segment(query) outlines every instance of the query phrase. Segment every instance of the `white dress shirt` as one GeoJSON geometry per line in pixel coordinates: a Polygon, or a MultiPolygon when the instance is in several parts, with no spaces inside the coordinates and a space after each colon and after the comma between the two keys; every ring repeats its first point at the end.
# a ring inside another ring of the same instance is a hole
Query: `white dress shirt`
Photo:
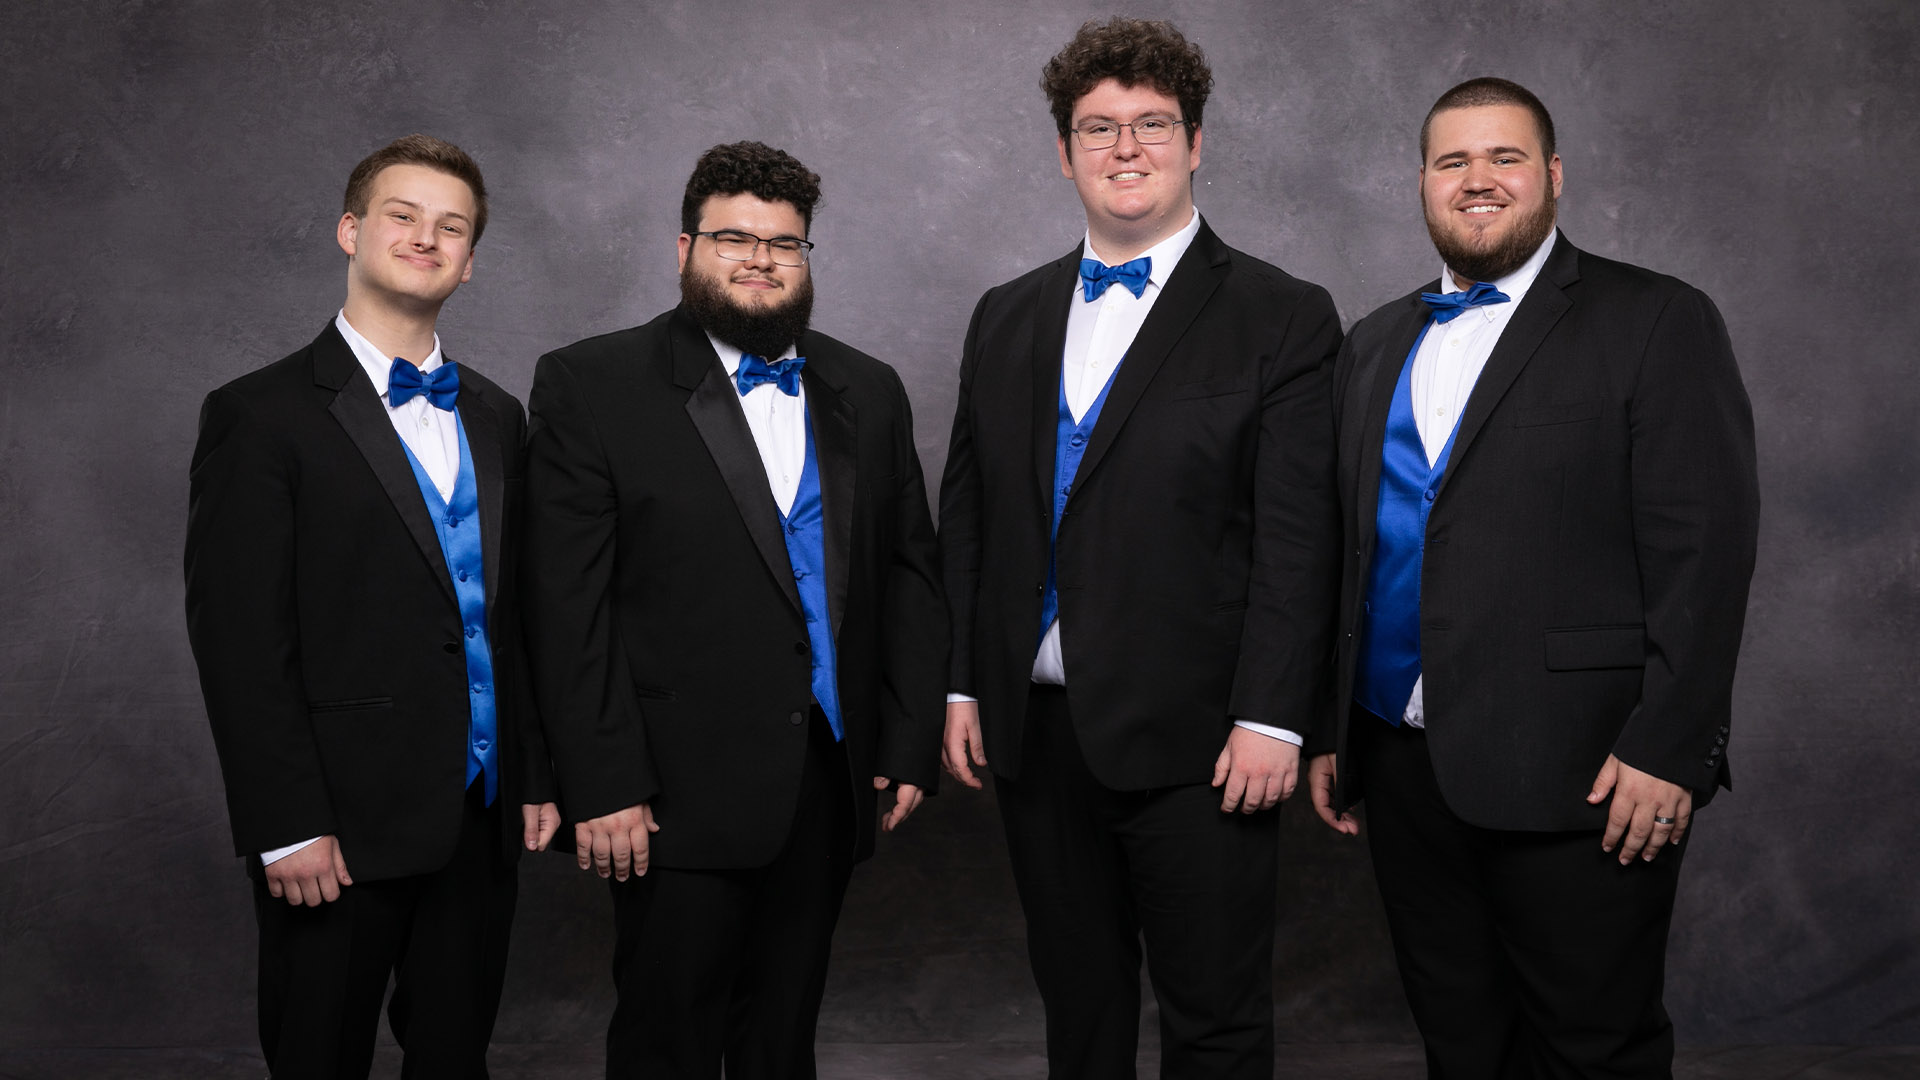
{"type": "MultiPolygon", "coordinates": [[[[1069,412],[1077,424],[1084,417],[1118,368],[1173,272],[1200,229],[1201,217],[1196,208],[1184,228],[1142,253],[1150,262],[1148,282],[1138,298],[1125,285],[1112,284],[1099,296],[1088,302],[1079,277],[1074,277],[1062,362],[1062,383],[1069,412]]],[[[1062,647],[1063,620],[1056,618],[1039,644],[1031,674],[1034,683],[1066,685],[1062,647]]],[[[1238,719],[1237,725],[1299,745],[1302,738],[1289,730],[1238,719]]],[[[1109,266],[1117,265],[1097,252],[1090,231],[1085,238],[1084,254],[1109,266]]],[[[971,701],[970,695],[949,694],[949,701],[971,701]]]]}
{"type": "MultiPolygon", "coordinates": [[[[735,392],[760,455],[773,497],[782,514],[790,513],[797,494],[805,464],[806,444],[806,394],[803,381],[798,395],[787,395],[774,383],[760,383],[742,397],[735,392]]],[[[741,364],[743,351],[709,335],[708,338],[731,381],[741,364]]],[[[779,357],[765,358],[771,363],[796,357],[796,347],[790,345],[779,357]]]]}
{"type": "MultiPolygon", "coordinates": [[[[1556,232],[1517,270],[1491,283],[1511,301],[1470,308],[1448,323],[1435,323],[1428,329],[1414,357],[1410,379],[1410,404],[1430,466],[1446,445],[1493,349],[1543,266],[1555,242],[1556,232]]],[[[1423,678],[1417,679],[1403,714],[1403,722],[1424,729],[1423,678]]],[[[1442,265],[1442,293],[1460,292],[1450,269],[1442,265]]]]}
{"type": "MultiPolygon", "coordinates": [[[[453,411],[434,408],[425,394],[416,395],[397,409],[388,405],[389,378],[394,357],[388,357],[350,325],[343,310],[336,317],[335,326],[350,347],[379,396],[400,439],[418,460],[443,499],[451,499],[459,468],[459,443],[457,423],[453,411]]],[[[261,854],[262,864],[267,866],[316,842],[317,837],[261,854]]],[[[415,362],[423,373],[431,373],[443,363],[442,350],[436,333],[432,351],[424,360],[415,362]]]]}

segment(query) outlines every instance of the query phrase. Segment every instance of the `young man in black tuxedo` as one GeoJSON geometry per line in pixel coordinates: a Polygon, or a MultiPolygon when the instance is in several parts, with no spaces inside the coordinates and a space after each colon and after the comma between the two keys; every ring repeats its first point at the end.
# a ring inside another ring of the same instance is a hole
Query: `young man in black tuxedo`
{"type": "Polygon", "coordinates": [[[445,357],[435,329],[441,305],[469,277],[488,211],[483,180],[470,156],[442,140],[414,134],[374,152],[351,173],[336,236],[348,259],[346,304],[308,347],[213,391],[206,399],[192,465],[185,560],[188,627],[223,773],[236,851],[248,859],[260,932],[259,1010],[262,1047],[274,1077],[366,1077],[389,976],[398,975],[388,1012],[409,1076],[480,1077],[502,985],[519,850],[544,848],[559,823],[521,647],[515,594],[523,422],[520,403],[482,375],[445,357]]]}
{"type": "Polygon", "coordinates": [[[1555,226],[1563,173],[1549,113],[1534,94],[1504,79],[1473,79],[1445,93],[1421,128],[1420,193],[1444,274],[1358,322],[1334,374],[1345,563],[1337,722],[1313,738],[1310,777],[1315,810],[1335,830],[1359,831],[1346,809],[1364,797],[1372,855],[1405,985],[1434,1077],[1669,1077],[1675,1040],[1661,999],[1667,935],[1690,815],[1726,783],[1732,686],[1755,550],[1758,503],[1752,416],[1724,324],[1710,299],[1684,282],[1578,250],[1555,226]]]}
{"type": "Polygon", "coordinates": [[[1341,333],[1327,292],[1224,244],[1194,209],[1192,178],[1203,148],[1201,116],[1212,78],[1201,52],[1167,23],[1120,19],[1086,25],[1046,67],[1042,82],[1056,121],[1058,162],[1085,207],[1086,241],[1062,257],[984,294],[969,326],[941,502],[941,542],[954,633],[944,763],[961,783],[980,788],[974,768],[991,768],[1026,920],[1032,968],[1046,1006],[1049,1065],[1055,1077],[1132,1076],[1136,1051],[1142,938],[1161,1014],[1163,1075],[1268,1078],[1273,1075],[1272,954],[1277,877],[1277,806],[1295,787],[1301,741],[1323,712],[1338,561],[1326,376],[1341,333]]]}
{"type": "Polygon", "coordinates": [[[814,1076],[813,1040],[832,934],[853,864],[872,853],[877,791],[894,789],[882,828],[900,825],[936,783],[947,634],[931,524],[903,386],[891,367],[808,327],[812,296],[809,231],[820,179],[785,152],[746,141],[712,148],[698,161],[684,193],[678,251],[683,303],[645,325],[578,342],[539,360],[530,402],[527,622],[538,692],[581,864],[612,880],[618,1001],[608,1037],[609,1076],[718,1077],[778,1078],[814,1076]]]}

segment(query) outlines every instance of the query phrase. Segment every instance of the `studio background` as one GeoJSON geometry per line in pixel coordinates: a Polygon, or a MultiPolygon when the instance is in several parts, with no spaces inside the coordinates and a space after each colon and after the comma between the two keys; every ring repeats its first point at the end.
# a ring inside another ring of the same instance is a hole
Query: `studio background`
{"type": "MultiPolygon", "coordinates": [[[[0,164],[0,1047],[253,1046],[253,922],[184,630],[181,565],[189,454],[204,393],[311,340],[344,297],[343,258],[332,239],[347,171],[372,148],[416,130],[459,142],[485,169],[493,213],[474,271],[440,322],[447,350],[523,397],[541,352],[642,321],[677,302],[674,255],[681,190],[698,152],[717,142],[754,138],[785,148],[822,174],[815,325],[896,365],[912,395],[922,464],[938,487],[967,316],[982,290],[1069,250],[1084,227],[1071,184],[1060,177],[1038,69],[1098,7],[986,0],[946,4],[671,2],[192,3],[30,2],[11,5],[0,44],[5,137],[0,164]]],[[[1536,90],[1556,115],[1566,179],[1560,224],[1581,248],[1678,275],[1710,293],[1726,317],[1755,410],[1765,511],[1729,752],[1736,784],[1697,819],[1671,940],[1668,1003],[1683,1043],[1920,1043],[1916,643],[1920,643],[1920,493],[1915,482],[1916,273],[1920,4],[1885,2],[1218,2],[1133,4],[1131,13],[1170,18],[1206,49],[1216,71],[1195,201],[1224,240],[1331,289],[1346,324],[1438,273],[1415,199],[1416,125],[1437,94],[1466,77],[1499,73],[1536,90]]],[[[819,1036],[826,1041],[1037,1042],[1041,1017],[992,798],[950,785],[854,876],[819,1036]]],[[[1301,798],[1285,810],[1276,981],[1283,1042],[1412,1040],[1364,847],[1321,828],[1301,798]]],[[[599,1041],[609,1009],[610,910],[602,883],[555,855],[527,863],[498,1042],[599,1041]]]]}

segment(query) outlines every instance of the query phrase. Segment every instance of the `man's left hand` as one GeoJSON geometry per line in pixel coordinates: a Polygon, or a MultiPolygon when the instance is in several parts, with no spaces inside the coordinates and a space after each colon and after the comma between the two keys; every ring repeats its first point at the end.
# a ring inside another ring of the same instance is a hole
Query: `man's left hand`
{"type": "MultiPolygon", "coordinates": [[[[891,832],[900,824],[920,805],[924,798],[924,793],[915,785],[902,782],[897,785],[895,805],[881,820],[881,826],[884,831],[891,832]]],[[[894,783],[885,777],[873,777],[873,785],[876,790],[885,790],[894,783]]]]}
{"type": "Polygon", "coordinates": [[[522,804],[523,820],[523,838],[527,851],[543,851],[547,849],[561,822],[561,816],[554,801],[540,804],[522,804]]]}
{"type": "Polygon", "coordinates": [[[1645,773],[1609,755],[1595,781],[1587,801],[1596,804],[1613,792],[1602,848],[1611,853],[1618,844],[1620,865],[1628,865],[1637,856],[1650,862],[1664,845],[1679,843],[1689,828],[1691,811],[1691,792],[1685,788],[1645,773]]]}
{"type": "Polygon", "coordinates": [[[1272,737],[1234,725],[1216,763],[1212,786],[1224,787],[1221,811],[1251,813],[1272,808],[1292,795],[1297,784],[1300,748],[1285,740],[1272,737]]]}

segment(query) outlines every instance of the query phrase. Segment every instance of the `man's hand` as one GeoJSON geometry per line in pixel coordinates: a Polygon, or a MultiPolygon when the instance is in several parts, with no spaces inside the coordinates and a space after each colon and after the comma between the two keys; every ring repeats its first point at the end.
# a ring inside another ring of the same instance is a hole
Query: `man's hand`
{"type": "Polygon", "coordinates": [[[1356,835],[1360,832],[1358,821],[1350,813],[1342,812],[1336,815],[1333,808],[1333,799],[1337,769],[1337,755],[1330,753],[1316,756],[1310,760],[1308,777],[1311,802],[1316,813],[1325,824],[1336,831],[1349,836],[1356,835]]]}
{"type": "MultiPolygon", "coordinates": [[[[894,807],[881,820],[881,826],[884,831],[891,832],[909,816],[924,800],[924,793],[915,785],[903,782],[898,784],[894,807]]],[[[876,790],[885,790],[893,783],[888,778],[875,776],[872,783],[876,790]]]]}
{"type": "Polygon", "coordinates": [[[292,906],[317,906],[339,899],[342,888],[353,884],[334,835],[324,835],[309,845],[264,867],[269,891],[274,898],[284,898],[292,906]]]}
{"type": "Polygon", "coordinates": [[[1612,852],[1624,835],[1625,843],[1620,845],[1619,858],[1621,865],[1628,865],[1636,855],[1650,862],[1664,845],[1679,844],[1689,827],[1691,811],[1691,793],[1688,789],[1645,773],[1610,755],[1595,780],[1587,801],[1597,805],[1612,790],[1613,795],[1602,845],[1604,851],[1612,852]]]}
{"type": "Polygon", "coordinates": [[[553,801],[540,804],[522,804],[524,844],[529,851],[546,851],[562,819],[557,807],[553,801]]]}
{"type": "Polygon", "coordinates": [[[592,869],[602,878],[612,877],[624,882],[630,875],[643,876],[649,867],[649,835],[659,830],[648,804],[643,802],[614,813],[575,824],[577,864],[583,870],[592,869]]]}
{"type": "Polygon", "coordinates": [[[945,729],[942,752],[942,761],[946,772],[967,787],[978,790],[983,787],[982,781],[975,777],[971,767],[983,767],[987,765],[981,733],[977,701],[950,702],[946,707],[945,729]]]}
{"type": "Polygon", "coordinates": [[[1234,725],[1216,763],[1212,786],[1224,788],[1221,811],[1250,813],[1271,808],[1293,795],[1297,780],[1300,749],[1289,742],[1234,725]]]}

